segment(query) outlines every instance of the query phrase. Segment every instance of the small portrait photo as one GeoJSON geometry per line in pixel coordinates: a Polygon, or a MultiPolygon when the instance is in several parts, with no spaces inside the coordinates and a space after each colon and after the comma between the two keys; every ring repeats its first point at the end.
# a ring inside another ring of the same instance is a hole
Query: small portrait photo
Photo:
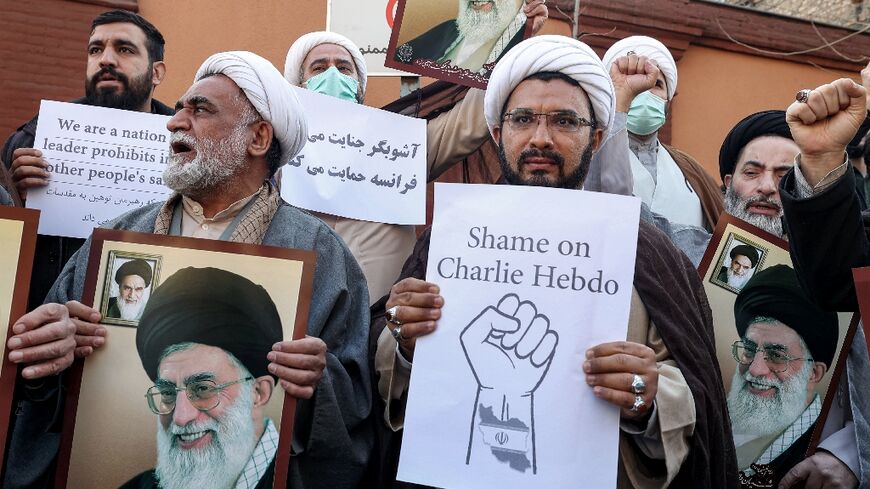
{"type": "Polygon", "coordinates": [[[716,273],[710,277],[710,282],[737,294],[743,288],[761,266],[769,250],[732,232],[727,239],[727,243],[717,261],[716,273]]]}
{"type": "Polygon", "coordinates": [[[141,318],[153,290],[159,282],[159,275],[161,256],[124,253],[110,251],[106,273],[101,312],[104,323],[136,327],[141,318]]]}
{"type": "Polygon", "coordinates": [[[522,10],[523,0],[459,0],[455,2],[434,2],[430,0],[400,0],[387,55],[386,66],[467,86],[485,88],[489,74],[501,55],[530,35],[531,29],[522,10]]]}

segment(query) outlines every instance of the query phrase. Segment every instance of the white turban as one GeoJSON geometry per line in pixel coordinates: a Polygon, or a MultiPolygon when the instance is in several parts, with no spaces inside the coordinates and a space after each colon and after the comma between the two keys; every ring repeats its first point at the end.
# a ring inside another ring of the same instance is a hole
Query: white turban
{"type": "Polygon", "coordinates": [[[602,59],[608,71],[615,60],[626,55],[629,51],[633,51],[636,55],[647,57],[656,63],[666,80],[668,100],[672,99],[676,90],[678,77],[676,64],[672,55],[666,46],[656,39],[645,36],[631,36],[615,43],[609,48],[602,59]]]}
{"type": "Polygon", "coordinates": [[[308,135],[307,124],[302,106],[295,94],[292,86],[283,78],[278,70],[267,60],[253,53],[245,51],[220,52],[211,56],[201,65],[195,76],[194,83],[211,74],[221,74],[228,77],[236,83],[262,118],[272,125],[274,134],[281,146],[281,165],[285,164],[302,150],[308,135]]]}
{"type": "Polygon", "coordinates": [[[334,44],[345,48],[351,56],[354,62],[363,94],[365,94],[367,77],[367,67],[360,48],[345,36],[333,32],[319,31],[306,34],[297,39],[289,48],[286,58],[284,70],[284,76],[292,85],[301,86],[303,79],[303,63],[309,52],[316,47],[322,44],[334,44]]]}
{"type": "Polygon", "coordinates": [[[518,44],[505,54],[496,65],[489,79],[484,101],[485,117],[491,133],[494,126],[501,124],[500,120],[502,109],[513,91],[523,80],[534,74],[544,72],[554,72],[561,73],[578,82],[589,98],[599,127],[604,131],[605,136],[612,124],[615,107],[615,101],[613,84],[599,57],[589,46],[577,40],[562,35],[543,35],[530,38],[518,44]]]}

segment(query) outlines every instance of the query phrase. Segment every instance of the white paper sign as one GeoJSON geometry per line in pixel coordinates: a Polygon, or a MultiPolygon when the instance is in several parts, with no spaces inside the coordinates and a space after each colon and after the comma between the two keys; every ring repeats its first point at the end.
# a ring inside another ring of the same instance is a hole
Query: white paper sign
{"type": "Polygon", "coordinates": [[[290,203],[306,209],[350,218],[395,224],[420,224],[425,222],[426,174],[426,120],[408,117],[327,96],[299,88],[294,88],[304,108],[308,123],[309,137],[303,150],[282,169],[281,196],[290,203]]]}
{"type": "Polygon", "coordinates": [[[436,331],[416,343],[398,475],[400,480],[445,488],[615,488],[618,464],[619,408],[595,397],[582,370],[586,349],[604,342],[625,340],[634,275],[640,201],[636,198],[581,191],[502,185],[436,184],[434,219],[428,261],[427,280],[438,284],[445,302],[436,331]]]}
{"type": "Polygon", "coordinates": [[[329,0],[327,15],[327,30],[341,34],[353,41],[360,48],[367,66],[369,76],[398,76],[405,75],[412,76],[416,75],[385,67],[386,54],[395,17],[398,0],[329,0]]]}
{"type": "Polygon", "coordinates": [[[40,150],[49,165],[49,182],[47,186],[28,190],[27,207],[43,210],[38,228],[40,234],[85,238],[89,236],[94,228],[132,209],[165,199],[171,192],[162,182],[161,178],[169,148],[168,116],[43,100],[40,106],[39,119],[33,147],[40,150]]]}

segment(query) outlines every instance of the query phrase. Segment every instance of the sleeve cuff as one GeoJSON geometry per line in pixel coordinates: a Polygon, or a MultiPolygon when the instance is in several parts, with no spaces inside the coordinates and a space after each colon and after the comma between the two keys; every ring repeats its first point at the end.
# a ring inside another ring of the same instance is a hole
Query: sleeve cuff
{"type": "Polygon", "coordinates": [[[645,421],[641,422],[625,419],[620,419],[620,429],[624,432],[631,435],[640,435],[649,438],[659,439],[659,427],[657,411],[657,405],[655,401],[653,402],[650,414],[645,421]]]}
{"type": "Polygon", "coordinates": [[[797,196],[802,199],[811,197],[811,196],[825,191],[843,177],[848,169],[849,161],[847,156],[843,163],[829,172],[823,179],[814,186],[811,186],[803,175],[800,167],[801,163],[801,156],[799,153],[795,158],[795,177],[797,196]]]}
{"type": "Polygon", "coordinates": [[[397,341],[396,348],[396,368],[400,369],[404,372],[410,372],[412,366],[412,362],[408,361],[403,355],[397,341]]]}

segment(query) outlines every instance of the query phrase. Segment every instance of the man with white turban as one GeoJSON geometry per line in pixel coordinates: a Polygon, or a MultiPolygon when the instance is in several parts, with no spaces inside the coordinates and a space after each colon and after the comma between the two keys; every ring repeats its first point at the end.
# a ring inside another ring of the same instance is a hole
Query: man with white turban
{"type": "Polygon", "coordinates": [[[631,36],[615,43],[604,55],[603,61],[614,82],[616,97],[616,113],[613,131],[615,136],[627,130],[630,163],[634,195],[639,196],[652,212],[667,218],[671,223],[702,227],[712,232],[723,209],[722,193],[713,178],[688,154],[659,143],[658,130],[665,124],[669,109],[677,88],[677,70],[675,61],[666,46],[657,40],[646,36],[631,36]],[[648,83],[634,83],[631,76],[638,73],[652,76],[648,83]]]}
{"type": "MultiPolygon", "coordinates": [[[[294,85],[351,102],[363,103],[367,80],[367,66],[358,46],[345,36],[332,32],[319,31],[306,34],[297,39],[288,50],[284,68],[285,79],[294,85]]],[[[315,214],[341,236],[362,268],[367,281],[370,301],[376,301],[387,293],[401,270],[401,265],[412,250],[417,237],[414,226],[390,224],[359,220],[315,212],[315,214]]],[[[456,163],[480,147],[489,135],[482,114],[483,90],[471,89],[466,96],[451,109],[427,122],[427,181],[432,181],[456,163]]],[[[529,0],[534,18],[546,18],[547,8],[538,0],[529,0]]],[[[344,197],[353,200],[353,193],[344,197]]]]}
{"type": "MultiPolygon", "coordinates": [[[[310,250],[316,252],[317,260],[306,338],[277,342],[267,356],[269,372],[277,377],[283,390],[299,400],[296,413],[289,487],[353,488],[359,485],[371,451],[370,427],[365,421],[372,405],[367,357],[368,297],[362,272],[340,237],[317,219],[283,201],[269,180],[280,167],[300,151],[308,135],[302,107],[284,77],[266,60],[251,52],[224,52],[209,57],[196,73],[194,83],[176,104],[176,114],[166,125],[171,132],[170,155],[163,181],[176,192],[168,199],[130,212],[105,225],[109,228],[310,250]]],[[[82,296],[90,246],[88,242],[67,264],[46,300],[65,305],[76,327],[62,330],[68,340],[46,360],[50,367],[30,372],[25,369],[24,377],[33,378],[59,372],[71,364],[74,351],[84,357],[107,340],[98,312],[77,302],[82,296]]],[[[26,330],[11,346],[26,358],[30,349],[21,347],[45,342],[39,326],[55,321],[69,322],[52,314],[60,304],[47,304],[20,318],[26,330]]],[[[48,418],[29,422],[50,424],[53,413],[48,418]]]]}
{"type": "MultiPolygon", "coordinates": [[[[566,388],[591,388],[597,397],[621,407],[619,487],[733,487],[736,480],[736,466],[722,383],[713,346],[712,318],[701,283],[691,263],[651,224],[640,222],[636,268],[627,341],[598,345],[588,350],[583,368],[587,385],[566,388]]],[[[597,55],[585,44],[564,36],[539,36],[520,43],[503,57],[492,72],[485,98],[485,116],[492,136],[498,145],[504,184],[581,189],[591,158],[606,137],[613,120],[616,101],[611,80],[597,55]]],[[[390,328],[400,347],[399,352],[378,346],[376,364],[379,392],[387,405],[383,419],[395,431],[402,429],[409,374],[416,338],[435,330],[444,302],[437,285],[424,281],[430,234],[424,232],[389,297],[372,307],[374,327],[381,323],[390,328]]],[[[547,210],[546,201],[534,204],[547,210]]]]}

